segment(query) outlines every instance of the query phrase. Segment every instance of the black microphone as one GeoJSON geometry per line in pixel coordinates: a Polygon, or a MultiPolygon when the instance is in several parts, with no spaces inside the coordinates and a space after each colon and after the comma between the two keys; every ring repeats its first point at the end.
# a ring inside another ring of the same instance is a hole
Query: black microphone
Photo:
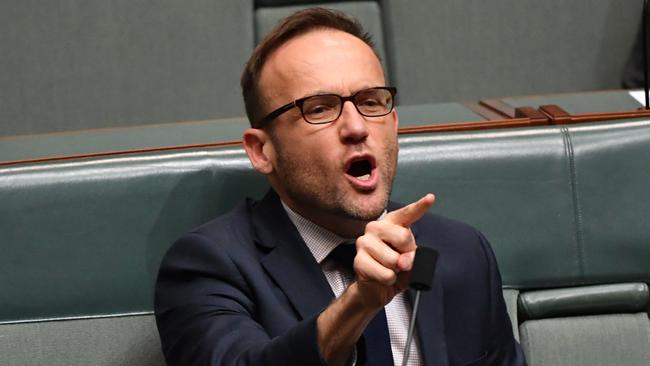
{"type": "Polygon", "coordinates": [[[427,291],[431,289],[431,286],[438,256],[438,252],[432,248],[424,247],[417,247],[416,252],[411,272],[410,287],[419,291],[423,290],[427,291]]]}
{"type": "Polygon", "coordinates": [[[419,305],[421,291],[427,291],[431,289],[433,277],[435,270],[438,257],[438,252],[432,248],[424,247],[417,247],[415,256],[411,273],[410,287],[416,291],[416,295],[412,311],[411,318],[409,325],[408,334],[402,362],[402,366],[406,366],[408,361],[416,317],[419,305]]]}

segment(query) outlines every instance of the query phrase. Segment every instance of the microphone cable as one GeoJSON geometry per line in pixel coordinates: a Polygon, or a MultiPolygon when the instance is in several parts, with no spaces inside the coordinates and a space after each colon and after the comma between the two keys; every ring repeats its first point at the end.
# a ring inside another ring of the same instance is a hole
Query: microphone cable
{"type": "Polygon", "coordinates": [[[413,265],[409,285],[416,293],[408,329],[407,339],[403,355],[402,366],[406,366],[410,353],[410,348],[412,341],[419,304],[422,291],[427,291],[431,289],[432,282],[438,257],[438,252],[432,248],[424,247],[417,247],[413,265]]]}

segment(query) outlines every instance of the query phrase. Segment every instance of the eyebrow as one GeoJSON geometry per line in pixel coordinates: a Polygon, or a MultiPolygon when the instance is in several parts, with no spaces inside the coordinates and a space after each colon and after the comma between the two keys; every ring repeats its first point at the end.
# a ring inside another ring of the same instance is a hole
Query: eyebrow
{"type": "Polygon", "coordinates": [[[338,94],[334,92],[325,90],[319,90],[317,91],[305,94],[299,98],[296,99],[299,99],[304,98],[312,96],[320,95],[333,94],[338,94]]]}
{"type": "MultiPolygon", "coordinates": [[[[324,90],[318,90],[310,94],[305,94],[299,98],[295,98],[297,99],[295,100],[312,96],[323,95],[328,95],[330,94],[342,96],[342,95],[336,92],[324,90]]],[[[384,87],[386,85],[377,85],[371,86],[365,85],[353,91],[350,95],[353,95],[363,90],[374,88],[384,87]]]]}

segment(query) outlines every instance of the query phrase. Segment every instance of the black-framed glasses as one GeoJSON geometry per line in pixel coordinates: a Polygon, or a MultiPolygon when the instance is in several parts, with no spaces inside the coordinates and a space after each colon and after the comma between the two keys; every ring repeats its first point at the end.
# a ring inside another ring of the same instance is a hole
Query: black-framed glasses
{"type": "Polygon", "coordinates": [[[303,119],[308,123],[313,124],[323,124],[332,122],[339,118],[341,114],[343,105],[347,101],[351,101],[361,116],[372,117],[377,117],[384,116],[390,113],[394,106],[394,97],[398,90],[394,87],[374,87],[360,90],[349,96],[345,97],[335,94],[319,94],[298,99],[279,108],[270,113],[261,120],[258,125],[263,126],[293,108],[298,107],[301,111],[303,119]]]}

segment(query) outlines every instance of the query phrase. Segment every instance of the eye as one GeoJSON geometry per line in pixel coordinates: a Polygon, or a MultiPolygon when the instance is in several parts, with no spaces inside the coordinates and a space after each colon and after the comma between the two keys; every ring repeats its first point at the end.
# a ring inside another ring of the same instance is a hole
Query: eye
{"type": "Polygon", "coordinates": [[[359,101],[358,104],[360,106],[370,107],[383,106],[384,104],[379,100],[375,98],[367,98],[359,101]]]}
{"type": "Polygon", "coordinates": [[[307,114],[305,115],[316,116],[321,115],[329,113],[333,110],[334,110],[334,107],[330,105],[320,104],[318,105],[308,105],[310,106],[305,105],[303,108],[303,113],[307,114]]]}
{"type": "Polygon", "coordinates": [[[358,92],[355,98],[355,104],[361,113],[367,116],[384,115],[389,111],[392,101],[392,95],[388,90],[380,88],[372,88],[358,92]]]}
{"type": "Polygon", "coordinates": [[[311,97],[304,101],[302,108],[303,116],[310,122],[322,122],[331,118],[336,118],[336,116],[340,110],[340,101],[337,96],[327,95],[317,96],[311,97]]]}
{"type": "Polygon", "coordinates": [[[387,108],[387,104],[384,99],[373,96],[364,96],[361,98],[357,98],[356,103],[357,108],[364,114],[369,115],[377,114],[381,114],[385,113],[387,108]]]}

